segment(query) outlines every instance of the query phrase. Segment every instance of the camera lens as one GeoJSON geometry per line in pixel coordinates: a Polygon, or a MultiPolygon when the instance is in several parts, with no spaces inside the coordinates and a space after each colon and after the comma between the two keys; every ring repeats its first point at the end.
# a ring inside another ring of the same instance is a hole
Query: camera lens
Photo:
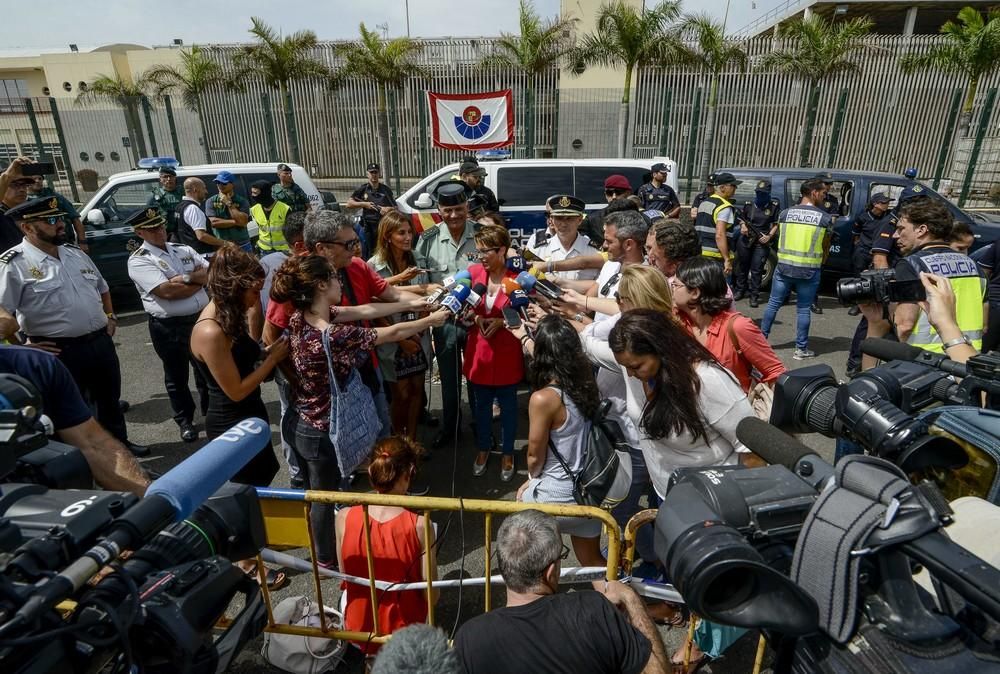
{"type": "Polygon", "coordinates": [[[836,295],[841,304],[845,306],[851,306],[860,303],[870,302],[874,300],[874,296],[872,284],[869,279],[861,278],[846,278],[838,281],[836,289],[836,295]]]}

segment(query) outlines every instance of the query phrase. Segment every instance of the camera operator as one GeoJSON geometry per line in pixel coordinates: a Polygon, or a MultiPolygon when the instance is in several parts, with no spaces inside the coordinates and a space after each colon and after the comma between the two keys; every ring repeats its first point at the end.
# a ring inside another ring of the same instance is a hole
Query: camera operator
{"type": "Polygon", "coordinates": [[[61,441],[79,448],[83,454],[97,483],[107,490],[128,491],[142,497],[150,481],[126,447],[99,424],[93,417],[90,409],[83,399],[67,368],[54,355],[30,347],[2,346],[0,350],[0,373],[15,374],[27,379],[37,388],[44,403],[44,411],[52,421],[56,433],[61,441]]]}
{"type": "Polygon", "coordinates": [[[942,354],[950,347],[965,341],[977,350],[981,348],[982,340],[985,293],[985,283],[974,261],[966,255],[953,250],[948,246],[952,228],[952,216],[944,203],[922,196],[909,199],[900,209],[896,232],[899,248],[905,256],[903,262],[896,266],[897,278],[913,278],[920,272],[927,272],[946,277],[956,297],[956,317],[961,333],[952,340],[942,340],[917,302],[899,302],[892,311],[897,337],[911,345],[942,354]]]}

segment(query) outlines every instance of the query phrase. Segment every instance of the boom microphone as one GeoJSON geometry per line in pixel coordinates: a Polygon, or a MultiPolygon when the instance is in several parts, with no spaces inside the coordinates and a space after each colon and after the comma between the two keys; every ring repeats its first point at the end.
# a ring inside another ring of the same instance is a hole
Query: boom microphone
{"type": "Polygon", "coordinates": [[[768,463],[784,466],[815,488],[819,489],[833,474],[833,466],[817,455],[815,451],[774,426],[756,417],[746,417],[739,422],[736,431],[737,438],[745,445],[768,463]]]}
{"type": "Polygon", "coordinates": [[[960,378],[968,377],[968,370],[965,364],[954,361],[941,354],[932,352],[907,344],[879,338],[868,338],[862,341],[861,350],[864,354],[875,357],[883,361],[900,360],[919,363],[933,367],[960,378]]]}

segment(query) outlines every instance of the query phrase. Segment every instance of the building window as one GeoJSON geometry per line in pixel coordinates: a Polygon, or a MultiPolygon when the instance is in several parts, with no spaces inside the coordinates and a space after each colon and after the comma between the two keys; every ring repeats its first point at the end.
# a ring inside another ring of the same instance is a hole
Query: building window
{"type": "Polygon", "coordinates": [[[28,88],[25,80],[4,79],[0,81],[0,113],[22,113],[26,112],[26,108],[24,100],[28,95],[28,88]]]}

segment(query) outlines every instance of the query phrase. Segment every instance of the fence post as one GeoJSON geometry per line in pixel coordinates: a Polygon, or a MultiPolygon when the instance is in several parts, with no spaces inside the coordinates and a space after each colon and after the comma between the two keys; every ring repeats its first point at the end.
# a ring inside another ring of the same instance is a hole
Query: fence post
{"type": "Polygon", "coordinates": [[[554,109],[553,112],[553,123],[550,132],[551,136],[552,152],[552,157],[558,157],[559,147],[558,149],[559,127],[560,99],[559,87],[556,87],[553,92],[554,109]]]}
{"type": "Polygon", "coordinates": [[[418,105],[419,123],[420,127],[418,132],[418,136],[420,144],[420,155],[421,173],[425,176],[430,173],[429,161],[428,138],[428,128],[427,113],[428,101],[427,90],[420,90],[420,101],[418,105]]]}
{"type": "Polygon", "coordinates": [[[276,142],[276,133],[270,100],[269,96],[267,92],[261,92],[261,104],[264,116],[265,126],[270,162],[274,162],[278,161],[277,147],[276,142]]]}
{"type": "Polygon", "coordinates": [[[691,197],[692,185],[698,128],[700,121],[700,114],[702,87],[699,86],[696,90],[692,116],[691,129],[688,142],[687,153],[686,173],[687,175],[686,197],[689,201],[691,197]]]}
{"type": "Polygon", "coordinates": [[[535,101],[534,88],[533,83],[525,88],[526,110],[526,119],[525,158],[532,159],[535,157],[535,101]]]}
{"type": "Polygon", "coordinates": [[[666,148],[672,101],[672,89],[667,89],[664,93],[661,105],[663,109],[663,115],[660,132],[658,152],[659,156],[666,156],[667,149],[666,148]]]}
{"type": "Polygon", "coordinates": [[[985,135],[992,113],[997,93],[997,88],[991,88],[988,92],[980,117],[978,128],[966,170],[958,203],[959,208],[964,207],[969,194],[972,178],[985,135]]]}
{"type": "MultiPolygon", "coordinates": [[[[35,160],[41,161],[44,154],[44,150],[41,136],[36,114],[32,100],[29,98],[24,98],[25,104],[35,142],[36,152],[35,160]]],[[[53,189],[53,183],[50,175],[45,175],[45,180],[49,189],[53,189]]]]}
{"type": "Polygon", "coordinates": [[[953,92],[951,105],[934,174],[932,187],[937,191],[942,175],[943,175],[948,154],[952,144],[959,111],[962,99],[962,90],[957,88],[953,92]]]}
{"type": "Polygon", "coordinates": [[[154,129],[152,122],[151,107],[147,96],[141,96],[141,102],[148,131],[150,143],[150,148],[153,156],[159,156],[154,129]]]}
{"type": "Polygon", "coordinates": [[[832,129],[828,157],[827,166],[834,167],[838,150],[846,113],[848,92],[848,88],[843,88],[839,94],[837,106],[832,129]]]}
{"type": "Polygon", "coordinates": [[[63,129],[55,98],[50,97],[49,100],[51,111],[56,132],[62,151],[64,164],[67,171],[70,187],[74,202],[79,203],[80,199],[74,173],[71,165],[69,149],[65,139],[65,135],[63,129]]]}
{"type": "Polygon", "coordinates": [[[387,88],[388,102],[388,113],[392,122],[389,126],[390,136],[390,151],[392,168],[395,187],[395,194],[400,194],[400,154],[397,129],[398,124],[397,113],[397,105],[396,90],[393,88],[387,88]]]}
{"type": "Polygon", "coordinates": [[[174,158],[181,164],[183,164],[181,154],[172,107],[171,101],[169,96],[164,96],[165,110],[174,153],[174,158]]]}

